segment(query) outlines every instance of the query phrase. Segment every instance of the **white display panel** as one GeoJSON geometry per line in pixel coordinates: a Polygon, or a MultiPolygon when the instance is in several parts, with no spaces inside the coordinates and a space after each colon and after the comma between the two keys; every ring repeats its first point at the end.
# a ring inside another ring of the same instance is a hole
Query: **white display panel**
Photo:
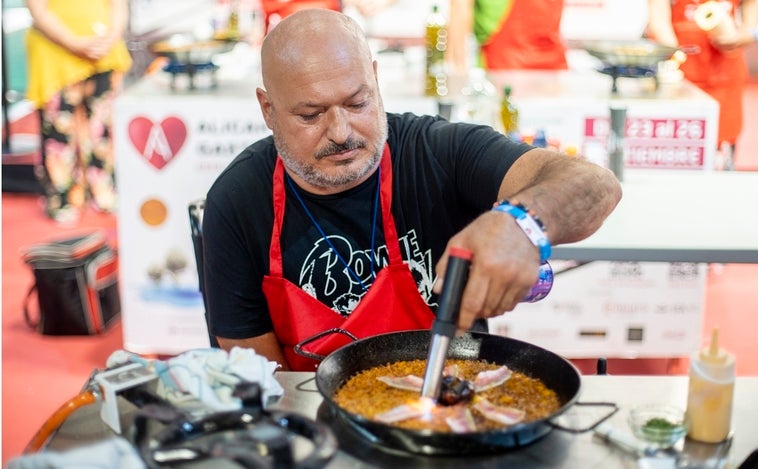
{"type": "Polygon", "coordinates": [[[264,124],[254,92],[254,84],[203,93],[171,93],[149,78],[117,100],[114,124],[120,204],[118,214],[120,277],[123,316],[124,348],[139,353],[173,354],[208,345],[202,300],[198,287],[197,273],[188,215],[188,203],[205,197],[208,188],[226,165],[249,144],[270,133],[264,124]]]}
{"type": "MultiPolygon", "coordinates": [[[[597,261],[564,270],[556,275],[553,288],[546,298],[537,303],[521,304],[513,311],[489,320],[490,332],[529,342],[543,347],[568,358],[652,358],[686,356],[700,347],[707,264],[698,263],[616,262],[597,261]]],[[[573,264],[565,262],[554,261],[556,273],[573,264]]]]}

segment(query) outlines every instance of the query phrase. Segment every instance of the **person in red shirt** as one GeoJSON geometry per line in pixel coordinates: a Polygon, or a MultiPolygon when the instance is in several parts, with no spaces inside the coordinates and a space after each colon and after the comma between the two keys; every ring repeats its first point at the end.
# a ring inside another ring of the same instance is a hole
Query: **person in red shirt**
{"type": "Polygon", "coordinates": [[[517,69],[567,69],[566,47],[561,38],[560,27],[563,9],[563,0],[451,0],[450,6],[448,59],[459,73],[478,64],[466,64],[466,43],[470,34],[474,33],[479,49],[479,65],[488,70],[517,69]]]}
{"type": "Polygon", "coordinates": [[[297,11],[308,8],[323,8],[338,11],[342,10],[341,0],[260,0],[261,8],[264,14],[265,24],[265,30],[268,31],[280,21],[286,17],[297,11]]]}
{"type": "Polygon", "coordinates": [[[743,94],[748,75],[748,70],[744,53],[744,47],[753,43],[758,39],[758,3],[754,1],[730,0],[718,1],[729,13],[736,26],[724,35],[709,33],[698,26],[695,17],[695,11],[705,1],[695,0],[649,0],[649,20],[647,33],[650,38],[664,45],[681,48],[687,55],[680,67],[686,79],[693,83],[718,101],[720,106],[718,138],[717,143],[722,152],[726,169],[732,169],[735,144],[743,126],[743,94]]]}

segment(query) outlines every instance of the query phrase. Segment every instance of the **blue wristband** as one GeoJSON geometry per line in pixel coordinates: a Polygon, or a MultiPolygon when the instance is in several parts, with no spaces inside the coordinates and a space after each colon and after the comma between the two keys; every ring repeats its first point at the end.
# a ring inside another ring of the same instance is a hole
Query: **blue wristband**
{"type": "Polygon", "coordinates": [[[514,201],[511,202],[504,200],[493,205],[493,210],[502,212],[513,216],[518,225],[534,245],[539,249],[540,255],[540,262],[543,263],[547,261],[551,255],[552,249],[549,241],[545,235],[545,227],[536,215],[531,214],[529,209],[522,204],[519,204],[514,201]]]}

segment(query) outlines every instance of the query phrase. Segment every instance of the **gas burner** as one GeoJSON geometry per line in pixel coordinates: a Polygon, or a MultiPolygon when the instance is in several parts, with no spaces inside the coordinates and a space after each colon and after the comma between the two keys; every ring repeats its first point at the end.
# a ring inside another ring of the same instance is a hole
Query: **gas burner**
{"type": "Polygon", "coordinates": [[[621,77],[630,78],[653,78],[655,81],[655,85],[657,89],[658,82],[656,70],[652,68],[640,66],[612,65],[608,65],[598,70],[601,73],[608,75],[612,77],[612,93],[616,94],[618,92],[617,83],[617,78],[621,77]]]}
{"type": "Polygon", "coordinates": [[[213,413],[196,418],[181,409],[138,388],[129,391],[123,396],[141,408],[134,420],[132,431],[134,443],[147,467],[152,469],[208,463],[213,464],[227,460],[246,468],[316,469],[324,467],[337,452],[337,441],[331,430],[325,425],[304,416],[289,412],[264,410],[261,401],[262,392],[258,383],[244,383],[235,389],[235,395],[242,399],[243,404],[240,410],[213,413]]]}
{"type": "Polygon", "coordinates": [[[187,63],[171,60],[164,66],[162,70],[172,75],[171,78],[170,86],[172,90],[176,90],[176,78],[180,75],[186,75],[189,80],[189,90],[195,90],[195,75],[199,73],[210,73],[211,87],[216,89],[217,85],[216,72],[220,67],[212,62],[194,63],[187,63]]]}

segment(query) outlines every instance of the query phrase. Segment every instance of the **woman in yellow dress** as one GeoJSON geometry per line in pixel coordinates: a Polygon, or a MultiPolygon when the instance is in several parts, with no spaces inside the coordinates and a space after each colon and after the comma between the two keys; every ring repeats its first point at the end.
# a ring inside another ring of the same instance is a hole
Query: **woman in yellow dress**
{"type": "Polygon", "coordinates": [[[127,22],[128,8],[125,0],[26,0],[33,22],[27,36],[27,46],[29,70],[28,98],[40,111],[42,165],[38,174],[46,193],[46,211],[49,216],[62,223],[77,221],[86,202],[91,199],[96,209],[110,211],[115,210],[116,202],[113,148],[111,138],[112,104],[114,93],[119,90],[123,73],[130,68],[132,61],[123,38],[127,22]]]}

